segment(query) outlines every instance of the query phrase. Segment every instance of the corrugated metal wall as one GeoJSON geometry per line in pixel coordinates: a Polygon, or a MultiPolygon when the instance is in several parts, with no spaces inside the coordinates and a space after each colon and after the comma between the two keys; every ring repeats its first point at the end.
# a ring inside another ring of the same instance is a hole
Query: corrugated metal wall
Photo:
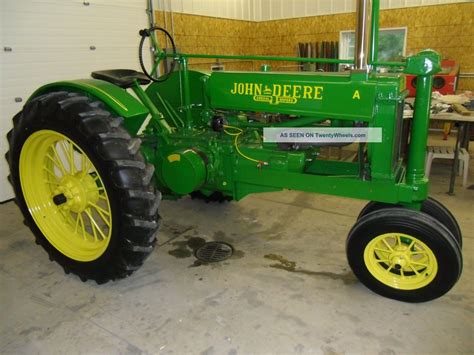
{"type": "Polygon", "coordinates": [[[0,36],[0,169],[0,202],[13,196],[10,186],[6,179],[8,168],[3,157],[7,149],[6,134],[11,127],[11,118],[20,110],[31,93],[40,86],[46,83],[59,80],[89,77],[91,71],[112,68],[131,68],[138,69],[138,30],[147,26],[146,0],[0,0],[1,31],[0,36]],[[15,102],[19,97],[23,102],[15,102]],[[92,45],[96,50],[91,50],[92,45]]]}
{"type": "MultiPolygon", "coordinates": [[[[309,16],[323,15],[355,11],[355,0],[156,0],[160,10],[164,10],[200,15],[244,20],[259,21],[309,16]]],[[[473,0],[381,0],[381,5],[382,9],[387,9],[405,7],[433,5],[462,2],[468,2],[473,0]]]]}

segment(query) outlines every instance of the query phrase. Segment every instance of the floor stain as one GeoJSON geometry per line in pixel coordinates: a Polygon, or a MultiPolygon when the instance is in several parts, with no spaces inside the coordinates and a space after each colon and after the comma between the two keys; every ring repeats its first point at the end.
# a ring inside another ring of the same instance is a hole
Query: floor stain
{"type": "Polygon", "coordinates": [[[18,251],[22,250],[27,247],[31,244],[30,241],[26,240],[17,240],[10,244],[9,246],[12,251],[18,251]]]}
{"type": "Polygon", "coordinates": [[[192,256],[192,252],[190,250],[184,249],[174,249],[169,251],[168,250],[168,254],[174,256],[174,257],[179,259],[191,257],[192,256]]]}
{"type": "Polygon", "coordinates": [[[350,272],[339,274],[330,272],[320,271],[313,271],[302,269],[296,269],[296,262],[287,260],[287,259],[280,255],[274,254],[268,254],[263,257],[270,260],[278,261],[280,263],[272,264],[271,263],[270,267],[291,272],[303,274],[311,276],[321,276],[335,280],[341,280],[345,284],[352,284],[357,283],[356,277],[350,272]]]}
{"type": "Polygon", "coordinates": [[[168,254],[180,259],[183,258],[187,258],[193,256],[194,252],[200,247],[204,245],[207,242],[203,238],[197,237],[190,237],[186,240],[182,241],[176,241],[171,243],[171,245],[177,248],[168,251],[168,254]]]}
{"type": "MultiPolygon", "coordinates": [[[[168,251],[168,254],[176,258],[181,259],[188,258],[194,256],[195,252],[206,243],[205,239],[198,237],[184,236],[185,240],[180,241],[176,241],[169,243],[175,248],[168,251]]],[[[216,231],[214,234],[214,239],[215,241],[228,243],[233,242],[233,239],[226,236],[225,232],[221,231],[216,231]]],[[[242,259],[246,254],[242,251],[234,249],[233,254],[231,257],[233,259],[242,259]]],[[[189,267],[195,267],[203,265],[215,264],[216,263],[208,263],[197,260],[189,267]]],[[[211,266],[216,267],[216,265],[211,266]]]]}
{"type": "Polygon", "coordinates": [[[240,259],[244,257],[245,256],[245,252],[244,252],[240,250],[235,250],[235,248],[233,254],[230,259],[240,259]]]}
{"type": "Polygon", "coordinates": [[[33,326],[24,330],[19,333],[22,336],[27,336],[31,333],[35,332],[36,331],[41,331],[42,329],[42,328],[34,326],[33,326]]]}
{"type": "Polygon", "coordinates": [[[280,269],[283,269],[290,272],[295,272],[296,264],[296,262],[287,260],[283,256],[275,254],[268,254],[264,256],[264,258],[280,262],[280,264],[275,264],[271,265],[271,267],[275,267],[274,265],[278,265],[280,269]]]}

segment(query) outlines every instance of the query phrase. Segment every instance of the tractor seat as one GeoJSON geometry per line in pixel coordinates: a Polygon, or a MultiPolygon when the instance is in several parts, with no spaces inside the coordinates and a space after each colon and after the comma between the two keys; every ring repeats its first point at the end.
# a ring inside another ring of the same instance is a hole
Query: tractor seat
{"type": "Polygon", "coordinates": [[[116,85],[122,88],[130,88],[133,84],[136,79],[140,85],[147,85],[150,81],[144,73],[133,70],[127,69],[112,69],[114,70],[109,70],[95,71],[91,73],[92,78],[106,81],[116,85]]]}

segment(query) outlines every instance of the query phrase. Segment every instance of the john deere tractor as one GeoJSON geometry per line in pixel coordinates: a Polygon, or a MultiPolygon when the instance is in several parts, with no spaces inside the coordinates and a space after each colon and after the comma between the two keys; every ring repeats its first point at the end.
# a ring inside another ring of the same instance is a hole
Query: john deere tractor
{"type": "Polygon", "coordinates": [[[140,31],[140,60],[143,72],[122,69],[92,72],[92,78],[49,83],[34,92],[21,111],[13,119],[13,128],[8,134],[10,150],[7,154],[16,201],[39,244],[68,273],[100,283],[127,277],[140,267],[153,250],[160,221],[158,210],[161,199],[176,199],[190,195],[212,198],[239,200],[250,194],[288,189],[370,200],[349,233],[346,244],[349,265],[362,283],[379,295],[407,302],[429,301],[448,292],[460,277],[462,265],[460,228],[451,213],[441,204],[428,196],[428,183],[424,170],[433,75],[440,70],[440,57],[435,51],[425,50],[400,62],[382,62],[377,59],[379,0],[358,0],[355,60],[320,59],[292,57],[204,55],[178,53],[172,37],[164,28],[154,27],[140,31]],[[381,142],[358,143],[357,158],[350,162],[321,158],[319,143],[296,144],[268,141],[263,138],[264,129],[317,128],[328,124],[332,127],[378,128],[382,133],[381,142]],[[189,69],[189,60],[194,58],[253,60],[261,62],[288,61],[315,63],[346,64],[353,69],[343,72],[272,72],[268,64],[259,71],[202,71],[189,69]],[[405,73],[418,76],[414,115],[409,126],[402,116],[406,96],[405,73]],[[154,49],[154,65],[149,67],[143,63],[143,47],[150,41],[154,49]],[[158,38],[167,37],[173,49],[166,51],[160,48],[158,38]]]}

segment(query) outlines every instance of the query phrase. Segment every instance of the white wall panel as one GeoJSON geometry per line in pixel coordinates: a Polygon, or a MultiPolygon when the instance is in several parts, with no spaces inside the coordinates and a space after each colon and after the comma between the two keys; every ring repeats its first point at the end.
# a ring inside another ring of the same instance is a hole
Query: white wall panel
{"type": "Polygon", "coordinates": [[[90,6],[84,6],[83,0],[0,0],[0,157],[0,201],[11,198],[13,194],[6,180],[8,169],[3,156],[8,148],[5,136],[6,132],[11,129],[11,119],[21,108],[33,91],[43,84],[59,80],[83,78],[89,77],[91,71],[102,69],[121,68],[138,69],[137,51],[139,38],[138,30],[147,26],[146,0],[88,0],[90,6]],[[13,50],[9,52],[4,51],[4,47],[9,47],[13,50]],[[15,102],[15,98],[22,98],[22,103],[15,102]],[[95,46],[96,50],[91,50],[89,46],[95,46]]]}
{"type": "MultiPolygon", "coordinates": [[[[354,12],[356,0],[155,0],[158,4],[160,9],[166,8],[168,10],[172,7],[172,11],[209,16],[229,18],[242,20],[261,21],[299,17],[324,15],[340,13],[354,12]]],[[[381,9],[433,5],[462,2],[469,2],[474,0],[381,0],[381,9]]]]}
{"type": "Polygon", "coordinates": [[[173,12],[193,14],[206,16],[227,18],[252,21],[255,15],[254,5],[255,0],[154,0],[158,10],[164,10],[168,11],[172,10],[173,12]]]}
{"type": "MultiPolygon", "coordinates": [[[[345,13],[355,11],[356,0],[284,0],[284,10],[281,15],[275,11],[275,7],[279,0],[255,0],[257,9],[259,4],[261,14],[255,20],[269,20],[285,18],[325,15],[339,13],[345,13]],[[292,8],[292,11],[287,10],[292,8]]],[[[381,8],[386,9],[418,6],[435,5],[462,2],[470,2],[473,0],[381,0],[381,8]]]]}

